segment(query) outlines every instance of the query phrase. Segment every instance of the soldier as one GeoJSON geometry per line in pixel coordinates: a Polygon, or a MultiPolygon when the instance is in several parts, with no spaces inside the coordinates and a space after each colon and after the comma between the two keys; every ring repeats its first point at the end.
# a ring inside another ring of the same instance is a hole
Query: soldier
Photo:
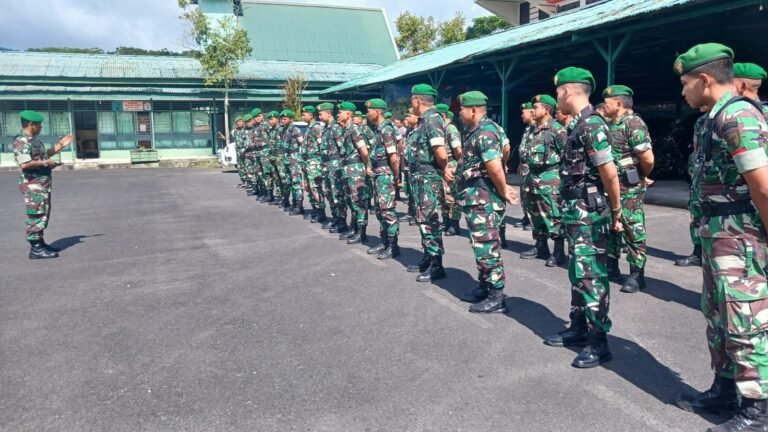
{"type": "Polygon", "coordinates": [[[521,104],[521,119],[524,127],[524,131],[518,149],[520,159],[520,163],[518,169],[518,173],[520,177],[520,197],[522,204],[524,214],[522,220],[513,225],[526,231],[532,229],[530,221],[529,209],[530,205],[528,196],[529,184],[528,186],[530,172],[529,168],[523,161],[528,159],[528,150],[530,139],[534,129],[535,122],[533,118],[533,105],[529,102],[521,104]]]}
{"type": "Polygon", "coordinates": [[[325,195],[323,191],[323,175],[322,166],[321,149],[325,124],[321,121],[315,121],[316,106],[305,106],[302,110],[302,119],[309,125],[305,134],[304,145],[305,149],[307,178],[306,179],[310,202],[313,208],[311,219],[311,223],[325,223],[327,219],[325,212],[325,195]]]}
{"type": "Polygon", "coordinates": [[[651,138],[646,124],[633,110],[633,90],[625,85],[612,85],[603,91],[604,105],[604,117],[609,119],[612,138],[613,155],[619,177],[622,213],[621,218],[624,229],[621,233],[610,233],[608,241],[608,276],[613,280],[620,278],[619,263],[622,243],[626,245],[628,252],[627,257],[630,267],[630,273],[623,283],[621,291],[627,293],[633,293],[645,288],[644,270],[646,259],[646,238],[644,200],[647,185],[646,180],[653,169],[654,161],[651,138]]]}
{"type": "Polygon", "coordinates": [[[739,95],[750,98],[762,104],[764,112],[768,117],[768,102],[761,102],[758,93],[763,81],[768,78],[768,74],[761,66],[751,63],[736,63],[734,66],[734,84],[739,95]]]}
{"type": "Polygon", "coordinates": [[[460,114],[462,122],[470,129],[463,144],[463,155],[456,170],[446,167],[446,177],[451,183],[456,182],[462,201],[478,272],[479,287],[473,292],[475,304],[469,307],[469,312],[482,313],[501,312],[505,310],[503,289],[505,285],[505,276],[500,243],[499,226],[504,216],[505,202],[514,203],[514,190],[507,185],[503,162],[503,139],[498,126],[488,118],[486,109],[487,97],[479,91],[471,91],[458,96],[461,107],[460,114]]]}
{"type": "MultiPolygon", "coordinates": [[[[372,146],[376,139],[376,134],[374,130],[370,127],[368,123],[368,119],[367,115],[361,115],[361,122],[360,124],[367,139],[369,156],[370,155],[372,146]]],[[[372,176],[366,176],[366,185],[369,192],[368,196],[369,200],[367,207],[370,212],[375,212],[375,208],[373,201],[373,182],[372,176]]]]}
{"type": "MultiPolygon", "coordinates": [[[[494,122],[502,139],[502,158],[504,171],[506,177],[509,167],[508,163],[511,155],[511,145],[507,135],[503,128],[501,126],[494,122]]],[[[507,248],[506,231],[506,214],[504,214],[501,220],[499,228],[500,242],[502,248],[507,248]]]]}
{"type": "Polygon", "coordinates": [[[263,149],[265,143],[265,139],[263,135],[264,121],[264,116],[260,108],[254,108],[251,112],[254,122],[252,133],[254,152],[254,163],[253,167],[254,189],[257,201],[261,201],[265,198],[266,192],[263,167],[262,163],[263,149]]]}
{"type": "MultiPolygon", "coordinates": [[[[446,236],[460,235],[460,231],[459,220],[461,216],[461,209],[456,201],[457,190],[455,182],[449,184],[444,179],[443,184],[443,192],[441,196],[443,229],[446,236]]],[[[457,128],[451,121],[448,114],[452,114],[447,104],[437,104],[436,108],[442,114],[446,127],[446,151],[448,158],[447,167],[455,171],[458,162],[462,156],[462,147],[461,136],[457,128]]]]}
{"type": "Polygon", "coordinates": [[[242,188],[246,189],[249,187],[248,170],[248,163],[246,159],[246,147],[248,143],[249,134],[248,123],[252,124],[252,117],[249,113],[243,116],[244,126],[239,136],[239,142],[236,142],[236,148],[238,152],[238,172],[242,179],[242,188]]]}
{"type": "MultiPolygon", "coordinates": [[[[689,234],[694,248],[691,255],[675,260],[675,266],[702,266],[702,255],[701,242],[698,233],[702,216],[701,211],[700,202],[695,188],[691,185],[689,193],[689,198],[688,207],[691,219],[689,226],[689,234]]],[[[692,180],[698,169],[698,156],[703,128],[708,116],[709,107],[704,106],[699,109],[705,113],[697,119],[693,127],[692,152],[688,159],[688,175],[692,180]]]]}
{"type": "Polygon", "coordinates": [[[557,89],[557,105],[565,113],[573,115],[573,120],[568,126],[568,139],[561,157],[561,182],[562,220],[569,243],[569,277],[571,284],[571,323],[569,329],[545,338],[544,343],[551,346],[571,346],[588,344],[571,364],[577,368],[592,368],[611,359],[606,336],[611,327],[609,312],[609,283],[606,271],[607,257],[606,250],[607,238],[610,228],[619,232],[622,228],[620,218],[622,213],[618,178],[611,151],[610,130],[604,119],[595,113],[588,100],[596,84],[590,72],[581,68],[569,67],[559,71],[555,77],[557,89]],[[604,200],[607,192],[609,203],[604,200]]]}
{"type": "Polygon", "coordinates": [[[44,239],[44,231],[47,227],[51,211],[52,171],[56,165],[56,161],[52,158],[73,141],[73,135],[69,134],[60,139],[51,149],[47,149],[45,145],[38,137],[42,129],[43,115],[33,111],[21,111],[20,116],[22,130],[20,135],[15,136],[13,147],[15,160],[21,171],[19,179],[20,189],[23,195],[26,208],[26,235],[31,247],[28,255],[29,259],[46,259],[58,257],[59,250],[47,244],[44,239]]]}
{"type": "Polygon", "coordinates": [[[283,123],[282,114],[282,110],[278,115],[279,119],[277,129],[277,153],[278,165],[280,172],[280,176],[282,180],[281,189],[282,200],[280,203],[284,212],[290,212],[291,208],[291,197],[292,193],[291,182],[290,159],[284,138],[286,128],[283,123]]]}
{"type": "Polygon", "coordinates": [[[275,188],[279,193],[281,182],[277,161],[278,144],[277,127],[279,120],[279,113],[275,110],[268,112],[266,126],[264,132],[267,142],[264,151],[266,160],[265,165],[269,167],[267,171],[270,174],[266,178],[267,182],[268,196],[267,204],[276,205],[280,202],[275,195],[275,188]]]}
{"type": "Polygon", "coordinates": [[[537,95],[531,102],[534,108],[533,118],[535,122],[535,128],[529,138],[529,151],[525,152],[527,158],[521,162],[528,166],[530,172],[528,183],[528,199],[530,203],[530,216],[533,227],[533,237],[536,242],[534,249],[520,253],[522,259],[545,259],[547,268],[565,264],[564,239],[561,228],[560,197],[560,175],[559,171],[560,155],[567,140],[567,131],[564,126],[555,121],[552,116],[556,107],[556,100],[548,95],[537,95]],[[554,253],[550,254],[547,239],[554,240],[554,253]]]}
{"type": "Polygon", "coordinates": [[[348,244],[366,244],[368,239],[366,231],[368,216],[367,208],[369,191],[366,182],[366,177],[372,174],[369,161],[368,146],[367,139],[361,125],[354,123],[352,116],[357,107],[352,102],[342,102],[339,106],[339,121],[343,128],[343,135],[341,139],[341,146],[342,164],[344,171],[346,201],[352,213],[352,230],[339,236],[339,240],[346,240],[348,244]]]}
{"type": "Polygon", "coordinates": [[[341,162],[341,147],[344,129],[333,117],[334,104],[328,103],[318,104],[319,117],[326,125],[323,132],[323,145],[327,154],[326,197],[328,202],[333,203],[332,210],[333,218],[330,223],[323,224],[323,228],[328,229],[330,233],[337,233],[344,234],[348,232],[348,227],[346,221],[347,204],[344,185],[344,169],[341,162]]]}
{"type": "Polygon", "coordinates": [[[281,112],[281,118],[284,128],[283,135],[284,147],[288,160],[288,170],[290,178],[290,186],[293,206],[289,212],[290,216],[300,215],[304,215],[303,200],[303,180],[300,162],[300,156],[301,149],[304,144],[304,138],[301,131],[293,122],[295,114],[292,110],[286,109],[281,112]]]}
{"type": "Polygon", "coordinates": [[[244,150],[244,143],[243,136],[245,123],[242,117],[237,117],[235,123],[235,128],[231,134],[235,145],[235,149],[237,165],[237,170],[241,183],[236,187],[241,188],[245,186],[246,181],[245,177],[243,152],[244,150]]]}
{"type": "Polygon", "coordinates": [[[399,177],[399,166],[400,162],[397,153],[398,133],[391,122],[384,117],[384,111],[388,107],[383,99],[371,99],[366,102],[369,122],[376,127],[376,136],[371,148],[370,158],[371,164],[374,201],[376,205],[376,215],[380,225],[380,233],[381,243],[368,249],[367,254],[377,254],[378,259],[386,259],[399,256],[400,252],[398,243],[399,227],[396,210],[395,191],[395,179],[399,177]]]}
{"type": "Polygon", "coordinates": [[[414,114],[420,116],[413,143],[413,158],[410,168],[415,197],[416,219],[422,239],[423,253],[422,259],[417,263],[408,267],[408,272],[420,272],[417,281],[428,282],[444,278],[446,274],[442,262],[444,250],[439,214],[439,199],[447,157],[445,142],[446,131],[443,116],[435,109],[436,90],[427,84],[419,84],[412,87],[411,105],[414,114]]]}
{"type": "Polygon", "coordinates": [[[568,125],[570,124],[572,120],[572,116],[564,114],[560,109],[557,109],[555,115],[556,121],[560,124],[567,128],[568,125]]]}
{"type": "Polygon", "coordinates": [[[408,222],[409,226],[416,225],[415,216],[415,200],[414,191],[410,167],[414,163],[413,153],[416,137],[416,128],[418,124],[418,116],[414,114],[412,108],[409,108],[405,118],[406,129],[405,138],[402,143],[401,158],[402,158],[401,169],[404,177],[405,191],[407,195],[407,213],[399,218],[400,222],[408,222]]]}
{"type": "Polygon", "coordinates": [[[732,419],[723,424],[709,428],[711,432],[768,430],[768,343],[765,338],[768,325],[763,317],[767,312],[768,288],[765,277],[768,266],[768,251],[765,228],[768,223],[768,127],[761,106],[752,99],[735,95],[733,81],[733,51],[726,46],[710,43],[695,46],[677,58],[674,64],[674,71],[681,76],[682,94],[692,108],[711,107],[703,128],[697,170],[694,174],[693,185],[697,192],[703,215],[699,232],[703,251],[703,267],[702,309],[707,323],[707,337],[715,379],[711,388],[697,396],[683,395],[676,404],[685,409],[727,410],[737,406],[737,399],[741,400],[740,409],[732,419]]]}
{"type": "Polygon", "coordinates": [[[243,134],[244,146],[244,150],[243,154],[245,166],[245,172],[247,191],[247,195],[251,196],[255,194],[256,181],[255,170],[255,155],[256,149],[254,141],[254,130],[255,120],[251,114],[247,114],[244,116],[245,126],[243,134]]]}

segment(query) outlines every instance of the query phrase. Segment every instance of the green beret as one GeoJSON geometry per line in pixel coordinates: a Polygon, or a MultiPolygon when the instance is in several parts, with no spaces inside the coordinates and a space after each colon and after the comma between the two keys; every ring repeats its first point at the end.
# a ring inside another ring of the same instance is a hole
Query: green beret
{"type": "Polygon", "coordinates": [[[520,109],[523,110],[527,110],[533,109],[533,106],[531,102],[526,102],[522,104],[521,105],[520,109]]]}
{"type": "Polygon", "coordinates": [[[366,108],[371,109],[377,109],[386,110],[387,108],[387,103],[383,99],[377,98],[376,98],[368,100],[365,104],[366,108]]]}
{"type": "Polygon", "coordinates": [[[453,112],[449,111],[448,111],[447,115],[450,119],[454,119],[455,116],[453,112]]]}
{"type": "Polygon", "coordinates": [[[245,114],[242,119],[246,122],[247,122],[253,119],[253,116],[250,114],[245,114]]]}
{"type": "Polygon", "coordinates": [[[733,60],[734,54],[732,49],[724,45],[716,43],[706,43],[694,46],[682,55],[678,56],[673,66],[675,72],[679,75],[685,75],[694,69],[717,60],[728,58],[733,60]]]}
{"type": "Polygon", "coordinates": [[[534,97],[531,101],[531,105],[536,104],[534,103],[539,103],[551,106],[551,107],[556,108],[557,104],[556,100],[552,97],[548,95],[544,94],[542,94],[534,97]]]}
{"type": "Polygon", "coordinates": [[[750,63],[735,63],[734,66],[734,78],[741,78],[757,80],[763,81],[768,77],[768,73],[760,66],[756,64],[750,63]]]}
{"type": "Polygon", "coordinates": [[[435,105],[435,107],[440,113],[446,114],[450,111],[450,107],[447,104],[442,103],[435,105]]]}
{"type": "Polygon", "coordinates": [[[570,83],[579,83],[589,85],[593,89],[596,87],[595,80],[591,72],[585,69],[574,67],[568,67],[563,69],[562,69],[555,75],[554,82],[555,86],[559,86],[570,83]]]}
{"type": "Polygon", "coordinates": [[[267,115],[268,118],[279,117],[279,113],[278,112],[273,110],[274,111],[270,111],[267,115]]]}
{"type": "Polygon", "coordinates": [[[325,102],[320,104],[316,107],[318,111],[332,111],[334,110],[334,106],[332,103],[328,102],[325,102]]]}
{"type": "Polygon", "coordinates": [[[286,117],[293,118],[295,117],[295,113],[291,110],[289,109],[285,109],[280,113],[280,117],[286,117]]]}
{"type": "Polygon", "coordinates": [[[363,120],[364,119],[367,119],[368,118],[367,114],[366,114],[362,115],[363,120]]]}
{"type": "Polygon", "coordinates": [[[362,115],[363,115],[361,111],[354,111],[354,116],[357,117],[362,117],[362,115]]]}
{"type": "Polygon", "coordinates": [[[627,86],[621,85],[613,85],[608,87],[604,90],[602,94],[603,98],[608,98],[618,96],[624,96],[633,97],[633,90],[627,86]]]}
{"type": "Polygon", "coordinates": [[[44,121],[44,117],[40,114],[34,111],[30,110],[26,110],[21,112],[20,113],[21,120],[25,120],[25,121],[37,123],[41,123],[44,121]]]}
{"type": "Polygon", "coordinates": [[[437,97],[437,92],[431,85],[427,84],[418,84],[413,86],[411,91],[412,95],[421,95],[437,97]]]}
{"type": "Polygon", "coordinates": [[[254,108],[251,112],[251,116],[254,118],[261,114],[262,112],[260,108],[254,108]]]}
{"type": "Polygon", "coordinates": [[[302,112],[304,112],[308,113],[315,114],[317,111],[316,107],[307,105],[309,106],[305,106],[302,108],[302,112]]]}
{"type": "Polygon", "coordinates": [[[391,112],[385,112],[384,117],[386,119],[392,118],[392,116],[393,116],[391,112]]]}
{"type": "Polygon", "coordinates": [[[486,106],[488,98],[486,95],[479,91],[470,91],[460,95],[458,98],[460,105],[464,107],[469,107],[486,106]]]}
{"type": "Polygon", "coordinates": [[[355,104],[347,101],[345,101],[339,104],[338,105],[338,109],[341,110],[346,111],[350,111],[354,112],[357,109],[355,104]]]}
{"type": "Polygon", "coordinates": [[[243,117],[242,116],[238,116],[235,120],[236,122],[239,121],[243,121],[243,117]]]}

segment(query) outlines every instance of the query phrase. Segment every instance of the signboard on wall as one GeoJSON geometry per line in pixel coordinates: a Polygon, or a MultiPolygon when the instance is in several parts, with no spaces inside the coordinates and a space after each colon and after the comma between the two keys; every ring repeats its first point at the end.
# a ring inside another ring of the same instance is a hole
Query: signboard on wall
{"type": "Polygon", "coordinates": [[[143,112],[152,111],[152,103],[149,101],[112,101],[112,107],[113,111],[120,112],[143,112]]]}

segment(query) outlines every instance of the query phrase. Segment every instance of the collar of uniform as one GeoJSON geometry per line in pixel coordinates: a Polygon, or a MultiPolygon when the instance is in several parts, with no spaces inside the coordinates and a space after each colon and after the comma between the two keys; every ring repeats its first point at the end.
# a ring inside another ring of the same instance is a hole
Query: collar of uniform
{"type": "Polygon", "coordinates": [[[708,114],[709,118],[713,118],[717,112],[721,109],[723,105],[733,98],[733,95],[731,91],[727,91],[715,104],[712,108],[708,114]]]}
{"type": "Polygon", "coordinates": [[[425,118],[428,114],[439,113],[439,112],[435,106],[432,106],[419,117],[421,118],[425,118]]]}
{"type": "Polygon", "coordinates": [[[489,123],[489,119],[490,120],[487,116],[488,115],[483,115],[476,126],[475,126],[470,130],[468,131],[467,135],[467,139],[469,139],[474,133],[477,129],[485,124],[489,123]]]}
{"type": "Polygon", "coordinates": [[[548,129],[551,129],[555,120],[554,118],[550,118],[543,126],[539,126],[537,123],[535,131],[537,132],[548,129]]]}
{"type": "Polygon", "coordinates": [[[377,130],[380,131],[388,124],[390,123],[389,121],[385,119],[377,126],[377,130]]]}

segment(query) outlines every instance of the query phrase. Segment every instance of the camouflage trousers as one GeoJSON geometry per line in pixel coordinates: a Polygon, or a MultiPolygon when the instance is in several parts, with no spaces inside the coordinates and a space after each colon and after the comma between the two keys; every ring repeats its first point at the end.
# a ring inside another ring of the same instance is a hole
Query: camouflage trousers
{"type": "MultiPolygon", "coordinates": [[[[768,310],[768,286],[766,282],[766,269],[768,265],[768,254],[765,238],[747,234],[742,234],[736,237],[701,237],[703,256],[703,284],[701,306],[707,325],[706,334],[710,352],[711,366],[717,376],[735,379],[738,391],[742,397],[754,399],[768,399],[768,322],[764,318],[768,310]]],[[[721,218],[725,220],[740,216],[721,218]]]]}
{"type": "Polygon", "coordinates": [[[292,155],[288,160],[289,181],[290,187],[290,193],[293,199],[298,203],[303,202],[303,173],[301,164],[297,157],[292,155]]]}
{"type": "Polygon", "coordinates": [[[344,188],[347,204],[351,212],[351,221],[359,227],[366,227],[368,219],[368,213],[367,208],[369,196],[369,192],[366,181],[365,168],[364,164],[360,163],[354,163],[343,166],[344,177],[344,188]]]}
{"type": "Polygon", "coordinates": [[[261,154],[257,159],[259,167],[259,171],[261,174],[260,185],[268,191],[273,190],[273,178],[272,167],[270,162],[268,156],[261,154]]]}
{"type": "Polygon", "coordinates": [[[530,203],[529,211],[532,227],[532,234],[534,239],[554,239],[562,237],[561,221],[562,217],[560,210],[560,195],[536,193],[531,193],[527,195],[530,203]]]}
{"type": "Polygon", "coordinates": [[[607,252],[609,257],[617,259],[621,258],[621,253],[622,243],[626,245],[628,249],[627,260],[629,264],[638,268],[644,268],[646,261],[646,236],[644,205],[645,187],[621,193],[622,211],[621,217],[624,230],[618,233],[611,232],[608,239],[608,248],[607,252]]]}
{"type": "Polygon", "coordinates": [[[49,177],[45,179],[38,179],[34,181],[28,181],[22,177],[20,184],[20,188],[23,195],[26,209],[26,237],[28,241],[36,241],[42,238],[49,221],[51,209],[51,193],[52,179],[49,177]]]}
{"type": "Polygon", "coordinates": [[[700,226],[701,220],[703,216],[698,197],[693,193],[691,193],[688,206],[691,218],[689,225],[689,232],[692,243],[695,246],[700,246],[701,242],[698,231],[700,226]]]}
{"type": "Polygon", "coordinates": [[[492,289],[503,290],[505,286],[505,277],[504,266],[501,253],[500,234],[500,226],[504,216],[504,209],[495,208],[493,204],[485,204],[483,205],[465,205],[463,208],[467,225],[470,235],[470,241],[473,251],[478,271],[478,280],[492,289]]]}
{"type": "Polygon", "coordinates": [[[612,324],[608,316],[610,300],[609,281],[607,274],[607,255],[606,251],[607,239],[610,229],[610,218],[607,214],[609,210],[602,213],[588,211],[584,200],[564,200],[562,204],[563,223],[568,241],[570,254],[569,263],[569,278],[571,285],[571,317],[585,315],[591,332],[606,333],[610,330],[612,324]]]}
{"type": "Polygon", "coordinates": [[[530,170],[526,165],[524,169],[525,174],[521,174],[520,195],[520,201],[522,209],[523,209],[524,217],[528,216],[530,220],[531,204],[530,198],[531,192],[531,183],[530,170]]]}
{"type": "MultiPolygon", "coordinates": [[[[456,188],[456,182],[449,183],[444,180],[442,182],[443,187],[441,193],[441,201],[442,207],[441,209],[443,220],[452,220],[456,221],[461,219],[462,208],[457,202],[456,198],[458,195],[456,188]]],[[[455,171],[457,165],[457,161],[449,161],[447,165],[455,171]]]]}
{"type": "Polygon", "coordinates": [[[246,183],[246,177],[245,170],[246,168],[244,155],[239,151],[241,150],[236,150],[237,152],[237,171],[241,181],[242,184],[246,183]]]}
{"type": "Polygon", "coordinates": [[[379,173],[374,173],[372,180],[375,203],[375,213],[380,225],[381,231],[386,233],[387,236],[391,238],[399,234],[399,223],[396,210],[394,178],[390,170],[387,171],[379,173]]]}
{"type": "Polygon", "coordinates": [[[278,195],[285,196],[286,192],[286,177],[285,166],[280,158],[276,156],[271,156],[270,161],[272,165],[273,171],[273,181],[278,195]]]}
{"type": "Polygon", "coordinates": [[[442,176],[436,171],[432,172],[427,172],[411,173],[411,185],[413,190],[415,202],[415,219],[420,231],[423,248],[428,255],[433,256],[444,255],[444,248],[440,220],[439,207],[440,209],[440,196],[442,189],[442,176]]]}
{"type": "Polygon", "coordinates": [[[344,171],[339,160],[334,160],[326,163],[326,167],[324,170],[324,191],[326,199],[331,210],[331,213],[334,217],[346,219],[347,203],[346,205],[344,171]]]}
{"type": "Polygon", "coordinates": [[[257,172],[256,163],[256,158],[255,153],[251,152],[245,154],[244,158],[245,166],[245,173],[246,181],[250,186],[254,186],[256,183],[256,170],[257,172]]]}
{"type": "Polygon", "coordinates": [[[325,209],[324,179],[322,167],[322,161],[319,159],[311,159],[306,162],[306,190],[311,206],[315,209],[325,209]]]}

